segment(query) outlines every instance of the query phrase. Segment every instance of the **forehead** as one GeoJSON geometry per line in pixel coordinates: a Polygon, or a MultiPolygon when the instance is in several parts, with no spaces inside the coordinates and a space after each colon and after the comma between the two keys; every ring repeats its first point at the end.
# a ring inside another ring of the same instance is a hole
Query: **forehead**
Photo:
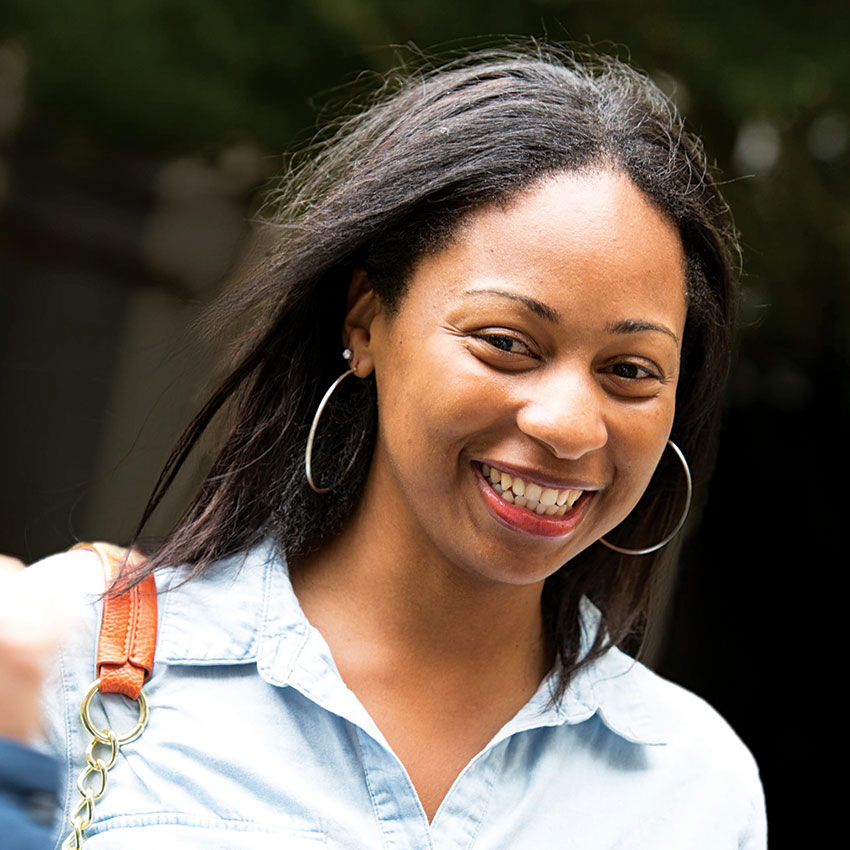
{"type": "Polygon", "coordinates": [[[590,320],[593,307],[607,322],[640,312],[660,312],[681,331],[686,313],[686,266],[682,243],[675,225],[622,173],[608,170],[554,175],[534,184],[506,205],[485,207],[470,215],[459,228],[452,243],[444,250],[424,258],[414,271],[408,297],[432,302],[464,296],[471,290],[494,288],[532,297],[552,307],[559,314],[590,320]]]}

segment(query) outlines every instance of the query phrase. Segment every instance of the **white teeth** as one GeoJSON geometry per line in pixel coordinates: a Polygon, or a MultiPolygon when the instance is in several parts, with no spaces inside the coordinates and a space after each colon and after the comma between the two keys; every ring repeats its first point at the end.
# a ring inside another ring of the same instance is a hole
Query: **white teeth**
{"type": "Polygon", "coordinates": [[[539,515],[564,516],[575,504],[583,494],[581,490],[546,488],[534,483],[527,483],[519,478],[482,463],[481,468],[484,477],[489,480],[493,488],[505,501],[534,512],[539,515]]]}

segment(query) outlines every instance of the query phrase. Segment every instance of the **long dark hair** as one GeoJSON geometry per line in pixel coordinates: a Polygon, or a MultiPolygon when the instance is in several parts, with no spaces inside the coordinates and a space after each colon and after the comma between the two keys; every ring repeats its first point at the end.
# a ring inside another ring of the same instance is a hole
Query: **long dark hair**
{"type": "MultiPolygon", "coordinates": [[[[704,481],[711,462],[720,400],[730,358],[737,273],[737,245],[728,213],[698,138],[687,132],[675,108],[650,80],[617,60],[537,48],[472,54],[444,65],[390,78],[371,102],[343,121],[296,161],[270,200],[273,251],[246,285],[228,292],[217,309],[220,320],[254,315],[236,364],[185,432],[168,461],[144,513],[136,539],[196,444],[217,416],[226,416],[220,448],[203,485],[168,537],[153,551],[142,572],[124,577],[127,584],[165,564],[185,563],[195,577],[217,558],[248,548],[271,535],[291,560],[337,534],[358,499],[368,468],[378,420],[374,379],[344,381],[325,419],[314,464],[324,482],[340,478],[359,440],[364,443],[343,485],[320,497],[307,486],[302,463],[308,428],[323,391],[342,372],[341,331],[352,270],[364,267],[377,294],[391,311],[400,305],[415,259],[444,247],[466,215],[482,206],[503,203],[543,175],[604,167],[623,171],[678,228],[687,258],[689,304],[672,437],[688,457],[697,485],[704,481]]],[[[653,579],[676,548],[635,559],[594,544],[547,579],[543,592],[544,621],[559,661],[561,694],[577,668],[632,633],[648,609],[653,579]],[[581,651],[579,601],[587,595],[601,610],[602,623],[589,653],[581,651]]],[[[610,535],[619,545],[639,547],[662,539],[681,511],[682,476],[675,460],[661,464],[633,516],[610,535]]]]}

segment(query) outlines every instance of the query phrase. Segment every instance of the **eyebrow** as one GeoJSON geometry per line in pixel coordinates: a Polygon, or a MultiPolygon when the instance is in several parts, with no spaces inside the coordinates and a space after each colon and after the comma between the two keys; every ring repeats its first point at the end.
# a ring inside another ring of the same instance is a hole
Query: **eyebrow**
{"type": "MultiPolygon", "coordinates": [[[[491,295],[496,295],[520,302],[536,315],[552,323],[558,323],[562,318],[559,312],[545,303],[531,297],[512,292],[488,288],[465,291],[464,296],[491,295]]],[[[678,344],[679,338],[671,329],[664,325],[637,319],[625,319],[609,324],[605,329],[612,333],[623,334],[630,334],[648,331],[653,331],[663,333],[670,337],[678,344]]]]}
{"type": "Polygon", "coordinates": [[[550,322],[556,323],[561,320],[561,316],[559,312],[544,303],[533,298],[516,293],[494,289],[477,289],[473,290],[468,290],[464,295],[492,294],[504,297],[520,302],[536,315],[550,322]]]}
{"type": "Polygon", "coordinates": [[[637,333],[645,331],[654,331],[663,333],[669,336],[678,344],[679,340],[676,334],[667,326],[636,319],[623,319],[607,326],[607,330],[613,333],[626,334],[637,333]]]}

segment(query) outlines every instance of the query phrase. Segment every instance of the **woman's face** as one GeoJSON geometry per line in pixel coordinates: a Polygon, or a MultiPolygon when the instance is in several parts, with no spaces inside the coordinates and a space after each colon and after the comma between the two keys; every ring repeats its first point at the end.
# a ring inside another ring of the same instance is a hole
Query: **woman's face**
{"type": "Polygon", "coordinates": [[[380,308],[372,297],[370,319],[351,338],[362,373],[373,366],[379,392],[379,432],[364,503],[397,532],[400,528],[414,558],[439,556],[449,565],[489,581],[527,585],[543,579],[615,527],[639,501],[665,448],[673,418],[686,306],[684,256],[677,230],[624,175],[606,170],[547,178],[533,186],[506,207],[488,207],[469,217],[448,249],[421,258],[404,299],[394,314],[380,308]]]}

